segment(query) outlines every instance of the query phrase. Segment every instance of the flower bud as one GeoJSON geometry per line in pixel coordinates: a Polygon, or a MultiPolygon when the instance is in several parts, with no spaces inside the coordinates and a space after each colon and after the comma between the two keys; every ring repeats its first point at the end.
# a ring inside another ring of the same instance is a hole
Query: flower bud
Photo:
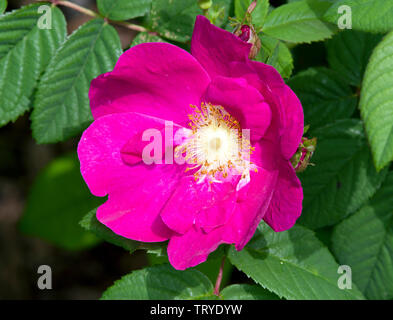
{"type": "Polygon", "coordinates": [[[297,173],[298,172],[303,172],[308,166],[309,165],[313,165],[309,162],[315,150],[317,142],[317,139],[315,138],[310,139],[303,137],[300,145],[297,151],[294,155],[291,160],[291,162],[297,173]]]}
{"type": "Polygon", "coordinates": [[[253,25],[242,25],[242,26],[238,28],[235,32],[235,36],[236,34],[242,41],[253,44],[252,45],[252,47],[250,51],[249,58],[251,59],[255,58],[259,51],[261,47],[261,43],[259,38],[255,30],[252,26],[253,25]]]}
{"type": "Polygon", "coordinates": [[[211,1],[213,0],[198,0],[198,4],[201,9],[203,10],[207,10],[211,7],[213,2],[211,1]]]}
{"type": "Polygon", "coordinates": [[[241,34],[239,36],[240,39],[245,42],[248,42],[251,36],[251,29],[248,25],[244,25],[240,27],[241,34]]]}

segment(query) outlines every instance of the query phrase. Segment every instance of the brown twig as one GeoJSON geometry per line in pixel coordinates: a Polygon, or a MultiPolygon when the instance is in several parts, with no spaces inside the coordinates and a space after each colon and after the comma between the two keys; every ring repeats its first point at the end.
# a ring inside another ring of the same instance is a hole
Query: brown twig
{"type": "MultiPolygon", "coordinates": [[[[99,14],[89,9],[83,7],[70,1],[54,0],[48,0],[54,5],[59,5],[67,7],[86,15],[93,17],[101,17],[99,14]]],[[[141,26],[134,24],[122,21],[114,21],[107,19],[105,20],[112,24],[116,24],[135,31],[142,32],[147,32],[149,31],[145,28],[141,26]]]]}

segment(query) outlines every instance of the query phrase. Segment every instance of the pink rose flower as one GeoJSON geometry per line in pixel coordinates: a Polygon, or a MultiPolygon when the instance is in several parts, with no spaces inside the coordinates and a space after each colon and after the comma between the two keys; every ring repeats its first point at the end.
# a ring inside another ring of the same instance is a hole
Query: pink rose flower
{"type": "Polygon", "coordinates": [[[101,197],[108,195],[107,201],[97,209],[97,219],[120,236],[144,242],[157,242],[169,240],[167,251],[170,263],[177,269],[183,270],[205,261],[210,253],[223,243],[235,244],[237,250],[241,250],[251,238],[262,218],[277,232],[291,228],[301,213],[303,195],[301,185],[290,162],[301,141],[303,130],[303,112],[301,104],[296,96],[273,67],[248,59],[251,45],[236,36],[213,25],[204,16],[197,16],[191,46],[191,54],[176,46],[165,43],[144,43],[127,50],[119,59],[113,71],[102,75],[92,81],[89,94],[94,121],[83,134],[78,147],[82,175],[93,195],[101,197]],[[150,128],[163,133],[163,140],[174,139],[174,150],[167,149],[150,165],[143,161],[143,149],[152,141],[145,141],[143,134],[150,128]],[[185,155],[189,161],[183,164],[165,162],[166,157],[178,159],[185,155]],[[242,129],[250,129],[249,138],[242,134],[242,129]],[[173,121],[173,128],[168,131],[168,121],[173,121]]]}

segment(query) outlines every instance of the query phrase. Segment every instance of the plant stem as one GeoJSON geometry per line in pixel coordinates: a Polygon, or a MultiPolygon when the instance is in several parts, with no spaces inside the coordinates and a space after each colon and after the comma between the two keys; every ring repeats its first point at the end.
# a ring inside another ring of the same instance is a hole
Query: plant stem
{"type": "Polygon", "coordinates": [[[225,255],[222,259],[218,275],[217,277],[215,286],[214,291],[213,293],[217,296],[221,295],[220,294],[220,288],[223,275],[223,271],[225,263],[226,256],[225,258],[225,255]]]}
{"type": "Polygon", "coordinates": [[[93,11],[83,7],[79,5],[69,1],[53,0],[49,0],[55,5],[61,5],[70,8],[86,15],[94,17],[98,17],[99,15],[93,11]]]}
{"type": "Polygon", "coordinates": [[[145,28],[141,26],[122,21],[115,21],[109,20],[109,22],[113,23],[135,31],[142,32],[147,32],[152,33],[145,28]]]}
{"type": "MultiPolygon", "coordinates": [[[[56,0],[48,0],[55,5],[59,5],[67,7],[77,11],[83,14],[93,17],[99,17],[101,16],[97,13],[72,2],[68,1],[56,0]]],[[[134,24],[122,21],[114,21],[104,18],[104,19],[110,23],[119,25],[129,29],[132,30],[140,32],[146,32],[149,31],[145,28],[141,26],[134,24]]]]}

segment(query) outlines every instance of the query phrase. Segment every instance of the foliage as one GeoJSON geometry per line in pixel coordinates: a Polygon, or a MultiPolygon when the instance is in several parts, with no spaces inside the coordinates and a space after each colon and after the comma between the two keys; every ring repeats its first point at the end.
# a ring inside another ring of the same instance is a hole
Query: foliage
{"type": "Polygon", "coordinates": [[[102,202],[97,198],[92,197],[79,172],[79,164],[75,155],[70,155],[65,157],[56,159],[45,168],[37,178],[31,189],[27,203],[25,212],[19,224],[20,228],[24,233],[40,237],[49,241],[63,248],[76,250],[85,248],[97,243],[98,238],[91,233],[84,230],[78,224],[81,219],[89,208],[99,205],[102,202]]]}

